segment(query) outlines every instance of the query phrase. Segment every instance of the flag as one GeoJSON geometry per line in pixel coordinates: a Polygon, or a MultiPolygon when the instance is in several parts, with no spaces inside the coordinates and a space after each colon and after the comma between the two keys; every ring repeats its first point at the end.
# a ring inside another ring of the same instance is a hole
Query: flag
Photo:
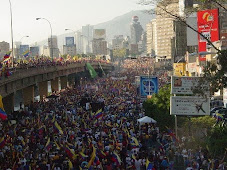
{"type": "Polygon", "coordinates": [[[28,57],[30,52],[28,51],[30,50],[26,50],[23,54],[24,57],[28,57]]]}
{"type": "Polygon", "coordinates": [[[2,149],[5,145],[6,141],[4,137],[3,136],[0,140],[0,149],[2,149]]]}
{"type": "Polygon", "coordinates": [[[73,150],[72,150],[68,147],[66,145],[65,150],[67,154],[70,158],[74,159],[76,156],[73,150]]]}
{"type": "Polygon", "coordinates": [[[44,126],[41,126],[38,130],[38,131],[40,135],[43,134],[44,128],[45,130],[44,126]]]}
{"type": "Polygon", "coordinates": [[[25,142],[22,138],[21,142],[24,148],[25,145],[25,142]]]}
{"type": "Polygon", "coordinates": [[[4,110],[4,106],[2,100],[2,96],[0,94],[0,109],[4,110]]]}
{"type": "Polygon", "coordinates": [[[101,109],[97,111],[94,116],[97,120],[98,119],[103,116],[103,114],[102,109],[101,109]]]}
{"type": "Polygon", "coordinates": [[[54,128],[58,133],[63,134],[63,132],[61,128],[55,120],[54,127],[54,128]]]}
{"type": "Polygon", "coordinates": [[[99,157],[104,158],[106,157],[106,154],[101,150],[97,150],[98,154],[99,157]]]}
{"type": "Polygon", "coordinates": [[[53,124],[55,121],[55,115],[54,115],[51,121],[53,124]]]}
{"type": "Polygon", "coordinates": [[[60,146],[58,145],[56,141],[54,141],[55,144],[58,150],[60,150],[60,146]]]}
{"type": "Polygon", "coordinates": [[[7,119],[7,115],[5,111],[0,108],[0,117],[2,120],[6,120],[7,119]]]}
{"type": "Polygon", "coordinates": [[[79,152],[79,153],[84,160],[87,156],[82,152],[79,152]]]}
{"type": "Polygon", "coordinates": [[[175,141],[179,142],[175,135],[172,131],[173,130],[171,130],[167,128],[167,132],[169,136],[171,136],[173,141],[175,141]]]}
{"type": "Polygon", "coordinates": [[[71,161],[72,160],[68,160],[68,165],[70,170],[73,169],[73,165],[71,161]]]}
{"type": "Polygon", "coordinates": [[[220,121],[223,120],[224,117],[222,117],[224,116],[219,113],[215,113],[214,117],[218,120],[216,121],[220,121]]]}
{"type": "Polygon", "coordinates": [[[45,146],[45,148],[48,152],[51,148],[51,145],[50,138],[48,138],[48,140],[45,146]]]}
{"type": "Polygon", "coordinates": [[[6,64],[9,62],[10,58],[7,58],[3,60],[3,63],[6,64]]]}
{"type": "Polygon", "coordinates": [[[97,75],[96,71],[94,69],[90,63],[86,63],[86,66],[91,76],[91,78],[95,78],[97,75]]]}
{"type": "Polygon", "coordinates": [[[6,59],[10,57],[11,51],[9,51],[4,55],[4,59],[6,59]]]}
{"type": "Polygon", "coordinates": [[[135,148],[139,146],[138,140],[134,137],[130,138],[132,139],[132,143],[131,144],[133,148],[135,148]]]}
{"type": "Polygon", "coordinates": [[[121,162],[120,158],[116,152],[113,152],[112,159],[112,161],[116,162],[116,163],[118,167],[121,163],[121,162]]]}
{"type": "Polygon", "coordinates": [[[99,158],[96,156],[94,160],[94,163],[97,165],[101,164],[100,163],[99,158]]]}
{"type": "Polygon", "coordinates": [[[146,170],[154,170],[152,163],[147,159],[146,160],[146,170]]]}
{"type": "Polygon", "coordinates": [[[89,161],[87,166],[89,170],[91,167],[91,166],[93,163],[95,159],[96,155],[96,149],[93,145],[93,151],[91,155],[90,161],[89,161]]]}

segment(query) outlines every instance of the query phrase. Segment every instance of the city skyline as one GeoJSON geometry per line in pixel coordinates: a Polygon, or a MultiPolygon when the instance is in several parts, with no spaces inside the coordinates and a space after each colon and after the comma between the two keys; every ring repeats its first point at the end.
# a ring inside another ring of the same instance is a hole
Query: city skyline
{"type": "MultiPolygon", "coordinates": [[[[96,1],[86,0],[69,0],[65,1],[57,0],[51,0],[47,1],[43,0],[36,1],[26,0],[17,1],[15,0],[11,0],[13,16],[13,30],[14,42],[20,41],[23,36],[30,36],[23,39],[22,43],[27,44],[32,44],[43,40],[50,36],[50,28],[48,23],[44,20],[36,20],[36,18],[45,18],[49,20],[51,24],[53,32],[52,35],[58,35],[66,33],[65,28],[71,29],[75,31],[80,29],[84,25],[90,24],[93,25],[107,21],[133,10],[138,10],[145,9],[145,6],[137,4],[138,0],[123,0],[125,1],[118,0],[114,1],[108,0],[100,0],[96,1]],[[55,6],[52,9],[51,6],[55,6]]],[[[0,2],[0,12],[2,24],[3,26],[1,30],[0,37],[0,41],[11,42],[10,23],[10,8],[9,1],[5,0],[0,2]]]]}

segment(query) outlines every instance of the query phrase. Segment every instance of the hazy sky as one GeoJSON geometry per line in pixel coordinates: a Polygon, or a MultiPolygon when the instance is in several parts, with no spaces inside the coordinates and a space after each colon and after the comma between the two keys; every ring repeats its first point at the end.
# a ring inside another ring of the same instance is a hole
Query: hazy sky
{"type": "MultiPolygon", "coordinates": [[[[53,31],[53,35],[57,35],[65,33],[65,28],[69,28],[75,30],[80,29],[82,25],[91,24],[96,24],[107,21],[115,17],[126,13],[133,10],[145,9],[145,7],[137,4],[138,0],[11,0],[12,5],[13,17],[13,27],[14,41],[19,41],[24,36],[28,35],[30,38],[23,38],[22,42],[25,44],[28,44],[45,39],[50,35],[50,30],[48,22],[44,20],[36,20],[37,17],[47,18],[51,23],[53,31]]],[[[9,0],[0,0],[0,23],[1,27],[0,32],[0,41],[4,41],[11,42],[10,23],[10,9],[9,0]]]]}

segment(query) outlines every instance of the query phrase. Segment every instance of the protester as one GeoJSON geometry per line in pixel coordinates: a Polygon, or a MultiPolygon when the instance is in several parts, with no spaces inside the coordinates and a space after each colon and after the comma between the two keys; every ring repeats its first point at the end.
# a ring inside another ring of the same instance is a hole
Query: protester
{"type": "MultiPolygon", "coordinates": [[[[144,111],[142,107],[142,101],[138,96],[135,83],[135,76],[145,73],[146,67],[138,67],[137,61],[126,60],[121,71],[114,73],[103,78],[98,78],[92,81],[87,81],[86,85],[78,85],[72,88],[68,88],[56,93],[59,97],[51,99],[35,102],[25,109],[14,115],[9,120],[1,122],[0,129],[0,165],[1,169],[54,169],[58,170],[69,169],[103,169],[107,170],[118,169],[134,169],[138,170],[151,169],[197,169],[203,167],[208,168],[210,161],[201,151],[200,154],[178,147],[179,143],[174,138],[174,136],[167,132],[160,132],[156,124],[146,124],[140,125],[136,120],[144,116],[144,111]]],[[[225,167],[224,163],[215,162],[215,166],[225,167]]],[[[164,76],[168,79],[167,74],[163,73],[157,73],[164,76]]],[[[168,82],[162,81],[162,85],[168,82]]],[[[141,60],[140,64],[143,64],[141,60]]]]}

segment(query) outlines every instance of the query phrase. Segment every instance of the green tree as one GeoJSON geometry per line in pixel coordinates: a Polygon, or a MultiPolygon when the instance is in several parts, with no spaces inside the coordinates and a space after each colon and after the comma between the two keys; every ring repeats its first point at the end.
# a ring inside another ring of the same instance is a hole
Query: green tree
{"type": "Polygon", "coordinates": [[[170,115],[170,91],[171,87],[170,85],[166,85],[159,90],[158,94],[153,94],[151,99],[146,100],[143,105],[145,110],[145,114],[155,119],[158,123],[158,125],[160,128],[162,130],[166,129],[166,126],[172,128],[173,128],[174,124],[174,117],[170,115]]]}
{"type": "Polygon", "coordinates": [[[227,148],[227,127],[225,126],[218,125],[214,127],[213,127],[209,133],[208,137],[207,138],[207,148],[212,156],[214,157],[218,156],[223,155],[225,151],[227,148]]]}

